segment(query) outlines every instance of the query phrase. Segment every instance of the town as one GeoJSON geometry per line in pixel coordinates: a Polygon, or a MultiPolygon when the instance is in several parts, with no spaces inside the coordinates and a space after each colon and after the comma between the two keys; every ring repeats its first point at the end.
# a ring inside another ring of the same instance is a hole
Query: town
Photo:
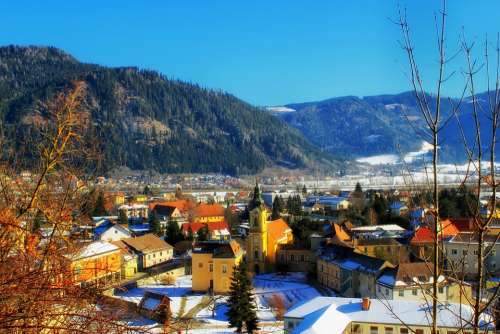
{"type": "MultiPolygon", "coordinates": [[[[106,298],[101,302],[126,311],[120,319],[136,327],[161,332],[168,317],[173,329],[197,332],[225,332],[229,326],[230,293],[236,272],[243,262],[251,282],[259,328],[264,332],[300,333],[335,324],[341,333],[349,329],[356,333],[428,332],[429,325],[422,305],[430,301],[434,269],[432,255],[435,218],[422,190],[397,189],[383,190],[364,190],[360,183],[350,190],[316,191],[297,185],[294,189],[264,190],[257,181],[253,187],[235,189],[185,191],[178,185],[170,191],[162,191],[161,184],[143,184],[142,190],[130,191],[116,190],[121,183],[101,177],[91,186],[82,186],[93,198],[86,223],[72,226],[69,236],[78,250],[68,257],[72,285],[101,290],[106,298]],[[409,329],[401,325],[401,317],[407,321],[409,329]]],[[[460,330],[456,313],[461,306],[470,315],[477,281],[477,244],[472,213],[465,203],[468,195],[474,197],[468,188],[442,189],[441,217],[438,228],[443,262],[439,262],[439,303],[453,306],[438,324],[450,332],[460,330]]],[[[494,294],[500,283],[500,246],[496,241],[500,232],[500,223],[493,223],[485,237],[486,256],[485,299],[494,294]]],[[[41,215],[37,219],[36,232],[42,240],[55,233],[41,215]]],[[[481,198],[483,216],[489,214],[489,192],[481,198]]],[[[485,318],[484,332],[494,329],[493,321],[485,318]]],[[[29,181],[33,176],[26,172],[19,177],[29,181]]],[[[214,188],[213,180],[205,179],[214,188]]]]}
{"type": "Polygon", "coordinates": [[[0,334],[500,334],[500,148],[497,131],[500,125],[500,1],[323,0],[311,1],[128,1],[43,1],[0,1],[0,334]]]}

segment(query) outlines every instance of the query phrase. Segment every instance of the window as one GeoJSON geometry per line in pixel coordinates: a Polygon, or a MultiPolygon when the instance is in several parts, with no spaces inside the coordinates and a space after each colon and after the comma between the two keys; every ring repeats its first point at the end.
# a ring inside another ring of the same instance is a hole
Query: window
{"type": "Polygon", "coordinates": [[[259,252],[260,251],[256,250],[254,252],[254,259],[258,260],[259,258],[259,252]]]}
{"type": "Polygon", "coordinates": [[[404,290],[399,290],[399,293],[398,293],[400,297],[404,297],[404,290]]]}
{"type": "Polygon", "coordinates": [[[385,327],[385,334],[393,334],[393,328],[391,327],[385,327]]]}
{"type": "Polygon", "coordinates": [[[149,254],[147,258],[150,259],[151,259],[151,255],[149,254]]]}
{"type": "Polygon", "coordinates": [[[198,265],[199,268],[203,268],[203,263],[201,262],[199,262],[198,265]]]}
{"type": "Polygon", "coordinates": [[[227,266],[228,265],[224,264],[222,266],[222,273],[227,273],[227,266]]]}
{"type": "Polygon", "coordinates": [[[467,255],[468,254],[468,250],[466,249],[463,250],[463,255],[467,255]]]}
{"type": "Polygon", "coordinates": [[[408,328],[400,328],[400,334],[408,334],[409,330],[408,332],[408,328]]]}
{"type": "Polygon", "coordinates": [[[300,258],[303,263],[304,261],[304,255],[302,254],[300,258]]]}
{"type": "Polygon", "coordinates": [[[417,289],[412,289],[412,295],[416,296],[417,294],[417,289]]]}
{"type": "Polygon", "coordinates": [[[451,249],[452,256],[453,255],[457,255],[458,253],[457,249],[451,249]]]}
{"type": "Polygon", "coordinates": [[[378,327],[376,326],[371,326],[370,329],[370,334],[378,334],[378,327]]]}
{"type": "Polygon", "coordinates": [[[160,252],[160,256],[162,256],[162,252],[160,252]]]}
{"type": "Polygon", "coordinates": [[[416,329],[415,332],[415,334],[424,334],[424,330],[422,329],[416,329]]]}
{"type": "Polygon", "coordinates": [[[443,287],[439,287],[438,289],[438,293],[442,294],[444,292],[444,288],[443,287]]]}
{"type": "Polygon", "coordinates": [[[367,253],[368,251],[367,247],[364,247],[364,253],[367,253]]]}
{"type": "Polygon", "coordinates": [[[294,254],[290,255],[290,261],[294,261],[294,255],[292,255],[294,254]]]}
{"type": "Polygon", "coordinates": [[[209,272],[213,272],[213,265],[211,262],[209,265],[209,272]]]}

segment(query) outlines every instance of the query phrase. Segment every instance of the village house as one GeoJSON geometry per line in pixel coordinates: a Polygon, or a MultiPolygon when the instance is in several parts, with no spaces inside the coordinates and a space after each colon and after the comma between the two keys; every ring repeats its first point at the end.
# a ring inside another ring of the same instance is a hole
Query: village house
{"type": "Polygon", "coordinates": [[[138,270],[142,271],[158,264],[168,261],[173,258],[173,247],[160,238],[153,234],[146,234],[139,237],[129,238],[121,240],[130,249],[138,256],[138,270]]]}
{"type": "Polygon", "coordinates": [[[194,245],[192,252],[192,290],[199,292],[213,291],[215,293],[228,293],[234,268],[240,263],[243,257],[243,251],[240,246],[235,240],[231,241],[209,241],[199,242],[194,245]]]}
{"type": "Polygon", "coordinates": [[[166,205],[160,204],[156,204],[151,211],[153,215],[155,215],[164,229],[166,226],[168,221],[176,221],[180,228],[185,221],[185,217],[181,213],[181,212],[177,207],[173,206],[166,205]]]}
{"type": "Polygon", "coordinates": [[[96,241],[86,245],[75,254],[69,258],[71,271],[73,275],[73,280],[75,284],[87,285],[91,285],[95,284],[100,285],[105,285],[121,278],[121,251],[117,246],[105,241],[96,241]]]}
{"type": "Polygon", "coordinates": [[[361,253],[368,256],[384,260],[396,265],[403,262],[409,262],[410,258],[409,256],[409,252],[406,245],[403,244],[392,238],[379,238],[375,239],[354,239],[354,246],[357,252],[361,253]]]}
{"type": "Polygon", "coordinates": [[[394,266],[387,261],[370,257],[365,255],[356,253],[352,248],[335,245],[330,245],[322,248],[317,260],[317,272],[318,282],[323,285],[334,290],[343,296],[350,297],[357,297],[366,296],[375,298],[376,294],[376,286],[377,280],[383,269],[394,266]]]}
{"type": "Polygon", "coordinates": [[[121,270],[121,277],[127,279],[134,277],[138,271],[138,257],[125,243],[120,240],[116,241],[112,241],[111,243],[116,246],[120,248],[121,253],[122,257],[121,270]]]}
{"type": "Polygon", "coordinates": [[[309,196],[306,200],[305,207],[309,208],[313,208],[315,204],[319,204],[324,207],[328,207],[330,210],[335,211],[347,210],[351,204],[347,198],[337,196],[325,195],[323,196],[309,196]]]}
{"type": "MultiPolygon", "coordinates": [[[[317,297],[291,308],[284,316],[284,330],[286,334],[368,334],[431,334],[431,323],[429,319],[429,307],[423,306],[421,301],[399,300],[381,300],[365,298],[317,297]]],[[[451,303],[439,306],[437,320],[437,324],[441,333],[472,333],[473,329],[469,321],[473,315],[473,311],[471,307],[464,305],[451,303]]],[[[495,332],[494,324],[490,316],[483,314],[480,321],[481,325],[479,333],[495,332]]]]}
{"type": "Polygon", "coordinates": [[[182,233],[185,238],[189,237],[189,233],[191,232],[194,239],[196,239],[198,231],[203,228],[206,227],[208,231],[208,240],[228,240],[231,238],[231,234],[229,230],[229,227],[225,221],[220,221],[218,222],[213,222],[209,224],[199,223],[194,222],[188,223],[184,223],[181,228],[182,233]]]}
{"type": "Polygon", "coordinates": [[[224,208],[219,204],[212,204],[200,203],[193,209],[191,221],[198,223],[203,223],[207,224],[220,222],[225,220],[224,208]]]}
{"type": "MultiPolygon", "coordinates": [[[[433,256],[434,234],[433,225],[429,226],[425,226],[421,227],[416,230],[414,235],[410,241],[410,250],[411,254],[419,259],[426,261],[431,260],[433,256]]],[[[440,242],[448,240],[458,234],[459,232],[458,228],[449,220],[440,221],[440,226],[438,239],[440,242]]]]}
{"type": "Polygon", "coordinates": [[[124,213],[128,220],[146,220],[148,217],[148,206],[143,204],[136,204],[128,205],[124,204],[124,205],[119,206],[118,211],[124,213]]]}
{"type": "Polygon", "coordinates": [[[390,209],[392,214],[398,216],[403,216],[407,214],[409,209],[408,208],[405,203],[400,201],[397,201],[390,204],[390,209]]]}
{"type": "MultiPolygon", "coordinates": [[[[465,277],[473,279],[477,277],[477,265],[478,243],[478,237],[477,233],[469,232],[461,232],[445,242],[446,254],[446,259],[445,268],[450,272],[459,272],[465,275],[465,277]]],[[[499,276],[500,274],[499,266],[500,262],[500,244],[498,241],[498,236],[492,235],[486,235],[484,238],[484,248],[483,252],[487,255],[484,264],[486,271],[492,276],[499,276]]]]}
{"type": "Polygon", "coordinates": [[[407,232],[407,230],[396,224],[387,224],[385,225],[376,225],[364,226],[352,227],[349,231],[354,239],[364,239],[387,238],[400,238],[404,236],[407,232]]]}
{"type": "Polygon", "coordinates": [[[97,240],[107,241],[110,242],[132,237],[132,232],[128,228],[123,225],[108,221],[105,223],[100,225],[94,229],[94,239],[97,240]]]}
{"type": "MultiPolygon", "coordinates": [[[[402,263],[395,268],[385,268],[377,281],[376,298],[384,300],[398,299],[411,300],[419,300],[423,302],[432,300],[433,265],[430,263],[418,262],[412,263],[402,263]]],[[[472,299],[472,292],[470,284],[463,282],[459,282],[453,279],[440,275],[438,279],[438,300],[441,302],[446,302],[463,303],[472,299]]]]}

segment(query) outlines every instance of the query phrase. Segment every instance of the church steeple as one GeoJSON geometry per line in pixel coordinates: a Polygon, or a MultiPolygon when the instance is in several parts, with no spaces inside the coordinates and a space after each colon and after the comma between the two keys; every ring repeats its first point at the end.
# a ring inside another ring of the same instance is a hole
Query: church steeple
{"type": "Polygon", "coordinates": [[[251,210],[257,207],[260,207],[263,203],[262,195],[257,180],[256,181],[254,189],[252,199],[249,204],[249,210],[251,210]]]}

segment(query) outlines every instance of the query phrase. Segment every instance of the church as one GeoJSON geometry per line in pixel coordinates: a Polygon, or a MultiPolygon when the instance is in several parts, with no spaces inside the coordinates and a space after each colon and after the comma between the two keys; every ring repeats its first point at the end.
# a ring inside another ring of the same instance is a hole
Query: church
{"type": "Polygon", "coordinates": [[[276,262],[276,252],[279,246],[285,244],[293,244],[293,237],[292,230],[284,220],[280,218],[275,220],[269,220],[270,213],[265,207],[258,184],[256,184],[253,194],[253,197],[249,205],[250,232],[247,238],[246,253],[246,259],[248,264],[248,268],[256,274],[274,271],[276,262]]]}

